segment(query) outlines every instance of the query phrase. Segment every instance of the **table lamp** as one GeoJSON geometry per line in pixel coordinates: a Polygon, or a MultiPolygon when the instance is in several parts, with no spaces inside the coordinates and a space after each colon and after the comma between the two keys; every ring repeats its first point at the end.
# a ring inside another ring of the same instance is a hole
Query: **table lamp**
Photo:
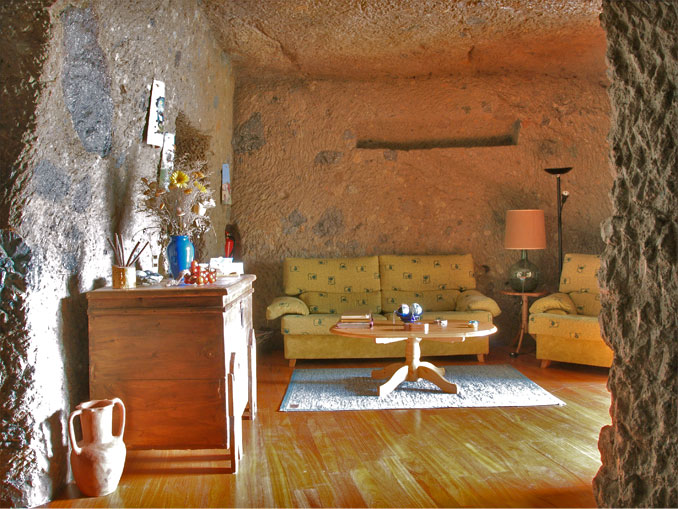
{"type": "Polygon", "coordinates": [[[521,259],[509,268],[509,284],[516,292],[531,292],[539,285],[540,272],[536,265],[529,261],[527,255],[527,250],[542,249],[546,248],[544,217],[544,210],[527,209],[529,210],[508,210],[506,218],[505,241],[504,245],[505,249],[521,249],[521,259]]]}

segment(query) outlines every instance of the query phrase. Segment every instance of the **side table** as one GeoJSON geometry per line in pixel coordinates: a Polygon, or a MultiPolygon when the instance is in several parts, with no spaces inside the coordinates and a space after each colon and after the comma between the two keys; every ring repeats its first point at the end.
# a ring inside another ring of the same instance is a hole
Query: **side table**
{"type": "Polygon", "coordinates": [[[510,353],[510,357],[517,357],[520,353],[523,337],[527,330],[528,318],[528,299],[531,297],[535,298],[544,296],[549,292],[545,291],[522,292],[503,290],[500,292],[505,295],[514,296],[520,296],[522,301],[521,308],[521,321],[520,328],[513,341],[512,345],[517,343],[517,347],[515,351],[510,353]]]}

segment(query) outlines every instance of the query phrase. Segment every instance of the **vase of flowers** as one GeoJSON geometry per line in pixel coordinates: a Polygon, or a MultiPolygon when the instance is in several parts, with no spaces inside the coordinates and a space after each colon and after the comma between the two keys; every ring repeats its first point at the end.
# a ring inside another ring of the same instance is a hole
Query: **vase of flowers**
{"type": "Polygon", "coordinates": [[[175,168],[171,173],[167,184],[142,178],[143,196],[140,206],[141,210],[151,215],[155,223],[154,227],[160,231],[162,245],[166,246],[167,258],[173,279],[177,279],[183,270],[188,270],[195,254],[195,244],[202,241],[203,236],[211,229],[211,221],[207,211],[215,206],[205,169],[206,163],[202,161],[194,162],[178,159],[175,163],[175,168]]]}
{"type": "Polygon", "coordinates": [[[183,271],[189,270],[195,254],[194,246],[187,235],[172,235],[166,250],[167,254],[167,258],[172,276],[174,279],[178,279],[183,271]]]}

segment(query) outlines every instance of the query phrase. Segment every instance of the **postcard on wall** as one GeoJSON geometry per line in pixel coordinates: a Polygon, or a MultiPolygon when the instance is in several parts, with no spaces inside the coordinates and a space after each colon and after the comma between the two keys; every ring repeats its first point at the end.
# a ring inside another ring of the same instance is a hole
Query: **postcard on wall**
{"type": "Polygon", "coordinates": [[[161,147],[163,146],[165,115],[165,83],[154,79],[151,91],[151,100],[150,104],[147,134],[147,138],[146,142],[151,145],[161,147]]]}
{"type": "Polygon", "coordinates": [[[231,185],[230,178],[230,166],[227,162],[222,165],[222,173],[221,194],[221,198],[222,204],[227,205],[232,205],[231,185]]]}
{"type": "Polygon", "coordinates": [[[168,189],[170,177],[173,171],[174,167],[175,139],[174,133],[165,133],[164,136],[162,148],[160,168],[158,176],[158,183],[161,188],[168,189]]]}

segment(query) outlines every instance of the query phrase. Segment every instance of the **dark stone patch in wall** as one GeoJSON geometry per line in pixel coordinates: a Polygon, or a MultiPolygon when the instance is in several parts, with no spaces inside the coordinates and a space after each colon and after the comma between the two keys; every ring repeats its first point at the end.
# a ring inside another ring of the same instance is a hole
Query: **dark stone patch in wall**
{"type": "Polygon", "coordinates": [[[75,184],[72,195],[72,205],[71,207],[74,212],[83,213],[89,209],[92,203],[92,184],[91,177],[87,174],[82,180],[75,184]]]}
{"type": "Polygon", "coordinates": [[[179,66],[181,60],[182,54],[182,52],[179,50],[175,52],[174,62],[174,66],[177,67],[179,66]]]}
{"type": "Polygon", "coordinates": [[[47,42],[49,37],[50,19],[49,8],[53,0],[3,0],[0,4],[0,88],[0,156],[0,227],[18,224],[22,209],[20,184],[27,169],[21,165],[18,159],[26,143],[30,143],[31,136],[25,136],[25,133],[32,133],[35,127],[35,110],[41,86],[40,76],[47,53],[47,42]]]}
{"type": "Polygon", "coordinates": [[[384,153],[384,159],[390,161],[397,161],[397,152],[394,150],[385,150],[384,153]]]}
{"type": "Polygon", "coordinates": [[[71,224],[70,228],[65,231],[61,241],[64,245],[62,251],[62,265],[68,272],[73,273],[78,272],[81,264],[82,252],[82,247],[85,241],[83,233],[75,224],[71,224]]]}
{"type": "Polygon", "coordinates": [[[298,232],[300,228],[303,224],[307,222],[307,218],[296,209],[292,211],[288,217],[282,219],[283,232],[285,235],[289,235],[298,232]]]}
{"type": "Polygon", "coordinates": [[[65,54],[62,77],[62,84],[65,101],[76,131],[85,149],[89,152],[97,153],[104,158],[111,151],[112,135],[113,104],[110,92],[110,79],[104,54],[97,41],[98,29],[97,22],[91,10],[70,7],[61,14],[64,32],[64,44],[65,54]]]}
{"type": "Polygon", "coordinates": [[[329,237],[337,235],[344,229],[343,218],[343,214],[341,210],[335,207],[331,207],[325,210],[325,211],[319,220],[314,226],[312,232],[319,237],[329,237]]]}
{"type": "Polygon", "coordinates": [[[36,191],[42,197],[47,198],[55,202],[61,202],[69,192],[71,185],[71,178],[64,170],[47,160],[41,160],[35,167],[33,175],[33,180],[36,191]]]}
{"type": "Polygon", "coordinates": [[[262,148],[266,144],[261,114],[262,113],[256,112],[246,121],[236,128],[233,138],[232,145],[235,153],[251,153],[262,148]]]}
{"type": "Polygon", "coordinates": [[[320,152],[315,156],[314,163],[319,164],[325,165],[330,164],[335,164],[341,160],[344,152],[326,150],[320,152]]]}
{"type": "Polygon", "coordinates": [[[176,117],[176,155],[177,165],[180,161],[188,163],[203,161],[207,159],[211,142],[211,136],[202,132],[191,123],[187,115],[181,110],[176,117]]]}
{"type": "Polygon", "coordinates": [[[0,410],[2,417],[0,432],[0,504],[4,507],[28,506],[25,486],[31,482],[32,476],[38,468],[34,451],[31,447],[34,432],[35,422],[31,408],[34,370],[29,361],[30,338],[28,328],[26,312],[26,296],[31,280],[32,255],[28,247],[18,235],[7,230],[0,230],[0,334],[3,339],[0,349],[0,364],[2,371],[0,378],[0,410]]]}

